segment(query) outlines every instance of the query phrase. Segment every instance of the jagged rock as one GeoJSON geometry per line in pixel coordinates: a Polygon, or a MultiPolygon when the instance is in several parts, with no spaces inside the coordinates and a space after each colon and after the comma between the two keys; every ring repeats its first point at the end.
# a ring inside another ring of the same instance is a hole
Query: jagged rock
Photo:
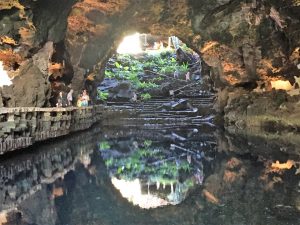
{"type": "Polygon", "coordinates": [[[180,48],[178,48],[176,52],[177,60],[180,64],[184,64],[183,63],[191,65],[195,63],[197,61],[192,54],[189,53],[184,51],[180,48]]]}
{"type": "Polygon", "coordinates": [[[44,46],[38,53],[33,56],[33,64],[37,67],[38,67],[42,74],[46,76],[48,76],[49,75],[48,68],[52,56],[54,51],[53,44],[53,42],[47,42],[44,46]]]}
{"type": "Polygon", "coordinates": [[[14,100],[10,105],[11,107],[16,106],[14,107],[25,106],[31,106],[42,107],[47,105],[50,94],[50,84],[47,79],[48,77],[43,74],[38,67],[34,65],[32,61],[27,61],[29,62],[20,68],[20,75],[14,79],[12,87],[14,100]]]}
{"type": "MultiPolygon", "coordinates": [[[[175,35],[185,41],[187,45],[200,52],[205,64],[209,66],[209,72],[215,88],[224,89],[227,85],[234,89],[248,83],[254,83],[258,80],[267,83],[274,77],[281,75],[284,79],[291,80],[300,73],[298,66],[300,62],[299,51],[300,42],[299,35],[299,5],[294,1],[241,1],[217,0],[213,1],[207,0],[176,1],[146,1],[142,4],[138,1],[119,0],[102,2],[94,0],[84,1],[66,0],[63,5],[59,0],[39,0],[35,1],[12,1],[17,4],[8,5],[3,3],[1,13],[1,18],[0,36],[8,36],[12,38],[22,46],[30,46],[24,55],[29,59],[42,48],[43,44],[49,41],[65,43],[65,58],[69,58],[74,70],[72,85],[75,94],[80,92],[87,82],[84,76],[87,69],[95,68],[96,79],[98,83],[104,76],[103,69],[107,60],[116,49],[116,43],[133,27],[138,31],[146,30],[150,33],[164,36],[175,35]]],[[[27,84],[30,91],[20,91],[21,85],[18,81],[14,81],[16,92],[13,92],[8,105],[18,105],[22,104],[35,105],[43,105],[40,100],[26,99],[38,96],[47,102],[49,86],[45,79],[37,79],[32,75],[21,78],[21,69],[19,79],[26,84],[33,81],[34,91],[27,84]],[[33,96],[24,98],[24,94],[33,96]]],[[[35,63],[45,76],[46,70],[46,54],[42,64],[35,55],[34,59],[35,63]]],[[[0,49],[12,49],[11,45],[4,43],[0,49]]],[[[199,73],[195,72],[193,78],[198,79],[199,73]]],[[[242,110],[247,109],[247,101],[243,101],[246,106],[242,110]]],[[[219,109],[223,112],[224,104],[219,109]]],[[[183,61],[190,62],[187,58],[183,61]]]]}

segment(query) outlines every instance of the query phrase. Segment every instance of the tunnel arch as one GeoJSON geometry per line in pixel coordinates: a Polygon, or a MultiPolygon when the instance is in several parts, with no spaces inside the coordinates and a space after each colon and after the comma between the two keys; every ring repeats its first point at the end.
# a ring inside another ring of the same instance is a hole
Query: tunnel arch
{"type": "MultiPolygon", "coordinates": [[[[136,30],[131,29],[131,30],[126,31],[119,35],[113,43],[113,45],[109,47],[104,55],[106,55],[100,59],[93,64],[89,65],[89,67],[83,69],[83,81],[80,88],[74,88],[79,91],[75,92],[75,96],[80,93],[81,89],[87,89],[91,95],[91,97],[96,101],[97,91],[96,93],[97,87],[102,81],[105,77],[105,72],[104,74],[106,64],[112,56],[116,54],[118,47],[121,43],[125,37],[129,36],[143,30],[144,29],[136,30]]],[[[201,52],[195,46],[191,46],[180,39],[180,37],[176,37],[182,42],[196,54],[201,57],[201,52]]],[[[147,33],[147,35],[153,37],[157,39],[164,39],[165,44],[166,44],[168,37],[163,34],[159,34],[147,33]]],[[[201,60],[201,63],[205,69],[208,76],[209,74],[209,67],[206,63],[201,60]]]]}
{"type": "MultiPolygon", "coordinates": [[[[82,31],[83,27],[75,27],[69,22],[65,41],[67,49],[71,56],[71,61],[74,66],[74,77],[83,79],[83,68],[95,66],[97,74],[103,74],[104,64],[113,53],[121,39],[129,33],[135,32],[156,34],[165,36],[174,35],[178,37],[186,43],[195,51],[201,54],[206,64],[211,67],[211,74],[215,82],[216,88],[222,89],[227,86],[234,87],[249,83],[255,84],[257,80],[267,80],[269,65],[273,64],[272,57],[279,52],[285,55],[281,50],[285,45],[277,35],[286,31],[275,30],[270,23],[276,21],[275,17],[269,16],[271,7],[275,14],[282,13],[283,18],[285,11],[277,12],[278,6],[266,3],[243,1],[237,4],[231,1],[207,3],[196,1],[179,1],[175,2],[154,0],[141,4],[137,1],[133,2],[120,1],[119,9],[109,7],[109,2],[93,7],[93,14],[95,10],[107,15],[101,20],[89,17],[88,21],[83,15],[88,13],[84,2],[78,3],[74,6],[76,10],[80,9],[81,18],[71,13],[68,21],[74,22],[77,18],[83,24],[88,24],[87,28],[82,31]],[[275,41],[271,43],[264,40],[263,31],[268,29],[275,41]]],[[[295,63],[292,70],[296,72],[295,63]]]]}
{"type": "MultiPolygon", "coordinates": [[[[62,6],[58,0],[54,2],[38,0],[33,2],[29,1],[21,2],[13,1],[12,5],[0,4],[1,10],[12,10],[14,15],[9,17],[10,23],[17,19],[22,31],[14,28],[6,33],[1,34],[1,40],[5,50],[17,50],[12,53],[14,57],[18,56],[17,52],[21,49],[26,56],[18,60],[18,64],[24,63],[25,67],[34,68],[34,79],[39,87],[38,94],[28,85],[25,89],[39,96],[39,101],[25,99],[22,89],[23,84],[18,77],[24,77],[27,73],[23,66],[16,72],[12,73],[14,90],[10,89],[12,94],[10,106],[45,106],[49,97],[50,84],[43,79],[39,79],[41,75],[40,70],[46,78],[45,68],[40,68],[33,63],[34,56],[45,47],[49,41],[55,44],[63,40],[65,44],[66,56],[75,73],[71,82],[75,89],[80,90],[85,80],[86,68],[96,68],[101,73],[102,66],[114,51],[121,38],[133,30],[143,33],[152,33],[166,36],[173,35],[177,36],[197,52],[201,53],[205,62],[212,68],[212,75],[218,89],[239,87],[245,83],[253,83],[257,81],[268,82],[272,79],[282,78],[294,82],[293,76],[299,76],[299,67],[300,63],[299,54],[299,32],[297,28],[299,19],[299,6],[293,1],[276,2],[272,1],[234,1],[224,0],[220,1],[194,0],[167,1],[157,0],[144,1],[124,0],[103,1],[85,0],[81,1],[69,0],[67,5],[62,6]],[[18,33],[18,44],[16,47],[11,40],[18,33]],[[54,20],[53,15],[61,15],[54,20]],[[44,6],[52,4],[50,8],[44,6]],[[36,33],[34,27],[39,30],[36,33]],[[3,38],[6,34],[8,39],[3,38]]],[[[2,57],[2,61],[7,59],[2,57]]]]}

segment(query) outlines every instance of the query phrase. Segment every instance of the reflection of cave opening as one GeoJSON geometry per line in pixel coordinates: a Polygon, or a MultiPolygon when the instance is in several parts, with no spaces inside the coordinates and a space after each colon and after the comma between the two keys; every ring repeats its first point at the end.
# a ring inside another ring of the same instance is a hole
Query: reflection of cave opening
{"type": "MultiPolygon", "coordinates": [[[[148,100],[154,97],[173,97],[177,95],[181,95],[184,91],[184,86],[191,87],[196,83],[200,83],[202,76],[202,62],[201,57],[178,38],[174,36],[166,37],[148,34],[142,34],[137,33],[125,37],[117,49],[117,53],[110,58],[107,63],[105,69],[105,79],[98,88],[98,99],[103,101],[108,100],[138,100],[148,100]],[[167,84],[167,88],[163,86],[167,84]]],[[[190,95],[199,95],[202,91],[199,89],[191,89],[190,92],[197,92],[190,95]]],[[[203,89],[209,90],[209,86],[203,89]]]]}

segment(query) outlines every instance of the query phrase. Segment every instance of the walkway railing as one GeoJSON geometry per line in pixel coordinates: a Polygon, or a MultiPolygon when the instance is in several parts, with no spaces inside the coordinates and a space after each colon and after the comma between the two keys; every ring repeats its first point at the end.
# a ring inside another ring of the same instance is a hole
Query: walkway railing
{"type": "Polygon", "coordinates": [[[72,132],[86,129],[92,126],[96,121],[100,120],[102,112],[103,106],[99,105],[86,107],[48,108],[23,107],[15,108],[0,108],[0,155],[17,149],[27,147],[38,141],[44,140],[65,135],[72,132]]]}

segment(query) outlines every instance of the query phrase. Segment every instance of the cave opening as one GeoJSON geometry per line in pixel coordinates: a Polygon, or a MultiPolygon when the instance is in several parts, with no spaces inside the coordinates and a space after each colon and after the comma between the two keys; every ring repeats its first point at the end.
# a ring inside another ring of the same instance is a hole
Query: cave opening
{"type": "Polygon", "coordinates": [[[135,33],[125,37],[116,49],[116,53],[112,55],[106,63],[104,72],[105,76],[104,80],[97,86],[97,99],[102,102],[111,101],[138,101],[136,100],[146,101],[152,98],[170,98],[170,102],[174,97],[194,97],[202,95],[209,94],[211,90],[211,84],[207,78],[204,82],[203,67],[203,63],[200,56],[176,36],[163,37],[163,36],[144,33],[135,33]]]}

